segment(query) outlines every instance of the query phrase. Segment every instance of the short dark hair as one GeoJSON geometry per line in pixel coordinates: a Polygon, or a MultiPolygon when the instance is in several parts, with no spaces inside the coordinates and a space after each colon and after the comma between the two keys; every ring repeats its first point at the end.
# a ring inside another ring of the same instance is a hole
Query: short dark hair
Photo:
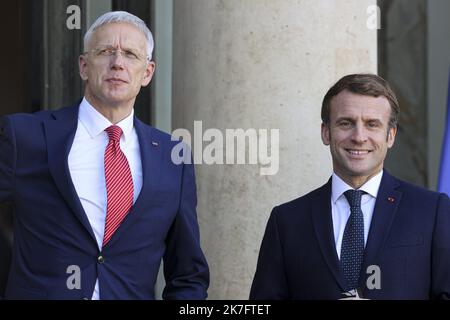
{"type": "Polygon", "coordinates": [[[384,96],[389,101],[391,108],[391,116],[389,122],[389,128],[397,128],[400,109],[397,97],[386,80],[381,77],[374,74],[352,74],[343,77],[327,92],[323,100],[321,114],[322,120],[324,124],[328,125],[330,121],[330,106],[332,98],[336,96],[342,91],[347,90],[353,93],[375,97],[384,96]]]}

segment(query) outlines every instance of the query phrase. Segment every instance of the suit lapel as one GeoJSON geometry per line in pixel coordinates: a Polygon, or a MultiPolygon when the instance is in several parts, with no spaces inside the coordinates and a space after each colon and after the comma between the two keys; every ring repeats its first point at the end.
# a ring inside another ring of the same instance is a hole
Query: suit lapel
{"type": "Polygon", "coordinates": [[[331,211],[331,178],[327,184],[320,188],[318,193],[313,200],[311,211],[316,235],[324,258],[329,268],[344,293],[345,289],[345,283],[336,250],[334,238],[334,232],[331,211]]]}
{"type": "Polygon", "coordinates": [[[144,205],[153,199],[155,192],[158,188],[159,181],[161,173],[162,150],[163,146],[162,141],[159,141],[152,133],[153,129],[147,126],[135,117],[134,121],[134,125],[139,141],[142,166],[142,172],[143,178],[141,191],[136,201],[123,221],[106,246],[106,248],[110,247],[120,236],[140,215],[144,213],[144,205]]]}
{"type": "MultiPolygon", "coordinates": [[[[363,266],[360,276],[360,281],[365,281],[366,277],[366,271],[368,266],[376,264],[376,259],[383,245],[387,238],[399,204],[401,200],[402,193],[394,189],[399,185],[398,180],[393,177],[386,171],[384,171],[383,176],[378,193],[375,205],[365,251],[363,266]]],[[[362,288],[366,288],[365,283],[360,283],[362,288]]]]}
{"type": "Polygon", "coordinates": [[[73,143],[78,123],[78,115],[79,105],[62,109],[53,113],[50,119],[44,122],[45,133],[47,144],[48,164],[50,172],[56,185],[62,196],[74,213],[75,215],[91,236],[95,241],[95,237],[91,226],[82,206],[71,179],[68,163],[68,156],[73,143]]]}

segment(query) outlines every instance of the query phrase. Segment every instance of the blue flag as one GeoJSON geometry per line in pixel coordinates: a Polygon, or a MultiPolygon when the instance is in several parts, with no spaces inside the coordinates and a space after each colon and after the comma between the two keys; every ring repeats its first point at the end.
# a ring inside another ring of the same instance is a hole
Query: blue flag
{"type": "Polygon", "coordinates": [[[445,193],[450,196],[450,76],[449,78],[447,108],[447,114],[445,127],[445,131],[442,149],[441,157],[440,172],[438,188],[438,191],[445,193]]]}

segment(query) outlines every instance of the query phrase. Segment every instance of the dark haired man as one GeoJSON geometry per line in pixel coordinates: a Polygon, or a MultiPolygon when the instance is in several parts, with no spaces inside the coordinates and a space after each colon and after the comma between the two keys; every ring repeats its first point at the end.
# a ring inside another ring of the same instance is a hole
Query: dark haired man
{"type": "Polygon", "coordinates": [[[450,201],[446,195],[429,191],[399,180],[382,169],[387,152],[393,145],[397,131],[399,107],[395,94],[384,79],[372,74],[354,74],[340,79],[328,92],[323,100],[321,133],[323,144],[330,146],[334,171],[330,180],[323,186],[302,197],[274,208],[267,225],[250,294],[250,299],[338,299],[356,296],[371,299],[421,299],[450,298],[450,201]]]}

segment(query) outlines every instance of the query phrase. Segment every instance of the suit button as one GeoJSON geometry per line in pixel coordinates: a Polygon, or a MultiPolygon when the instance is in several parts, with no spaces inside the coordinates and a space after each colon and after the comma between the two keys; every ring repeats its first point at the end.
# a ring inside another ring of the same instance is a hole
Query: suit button
{"type": "Polygon", "coordinates": [[[101,254],[99,257],[98,255],[98,263],[103,264],[105,259],[104,258],[101,254]]]}

